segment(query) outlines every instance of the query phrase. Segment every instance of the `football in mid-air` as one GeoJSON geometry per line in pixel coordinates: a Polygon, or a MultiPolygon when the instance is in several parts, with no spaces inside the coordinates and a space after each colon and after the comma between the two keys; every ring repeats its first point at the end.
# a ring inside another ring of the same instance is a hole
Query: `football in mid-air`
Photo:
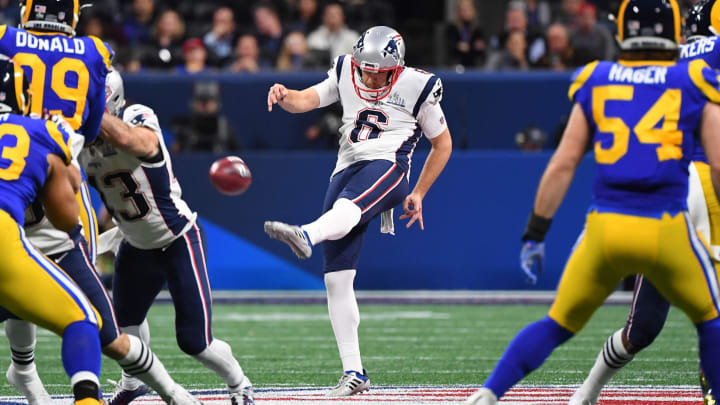
{"type": "Polygon", "coordinates": [[[227,195],[238,195],[244,193],[250,186],[252,182],[252,177],[250,169],[240,157],[234,156],[229,156],[216,160],[211,166],[209,172],[209,178],[214,187],[221,193],[227,195]]]}

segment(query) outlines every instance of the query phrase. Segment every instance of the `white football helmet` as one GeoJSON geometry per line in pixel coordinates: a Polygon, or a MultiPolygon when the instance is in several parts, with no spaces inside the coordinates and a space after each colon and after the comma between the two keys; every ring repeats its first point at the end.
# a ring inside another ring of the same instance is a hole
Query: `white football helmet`
{"type": "Polygon", "coordinates": [[[106,76],[105,87],[105,92],[106,106],[105,111],[115,116],[119,116],[126,102],[124,96],[124,89],[122,77],[118,71],[114,69],[111,69],[106,76]]]}
{"type": "Polygon", "coordinates": [[[387,96],[396,82],[404,67],[405,46],[401,35],[395,30],[386,26],[376,26],[370,28],[361,35],[357,43],[353,48],[351,63],[353,68],[352,81],[357,95],[365,101],[377,101],[387,96]],[[363,70],[367,72],[389,72],[386,85],[378,89],[370,89],[363,85],[360,74],[363,70]]]}

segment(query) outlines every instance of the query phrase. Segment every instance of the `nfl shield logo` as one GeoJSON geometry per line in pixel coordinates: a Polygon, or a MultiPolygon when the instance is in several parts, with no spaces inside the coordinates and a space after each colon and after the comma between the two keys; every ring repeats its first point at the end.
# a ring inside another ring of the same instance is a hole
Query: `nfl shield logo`
{"type": "Polygon", "coordinates": [[[63,20],[65,19],[65,12],[61,11],[58,14],[58,19],[62,21],[63,20]]]}
{"type": "Polygon", "coordinates": [[[0,92],[0,102],[4,102],[6,99],[6,93],[4,92],[0,92]]]}

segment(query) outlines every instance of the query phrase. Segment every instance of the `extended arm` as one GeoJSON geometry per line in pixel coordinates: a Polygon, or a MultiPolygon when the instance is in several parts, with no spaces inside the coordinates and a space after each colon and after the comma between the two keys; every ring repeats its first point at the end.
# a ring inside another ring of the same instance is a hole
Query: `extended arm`
{"type": "Polygon", "coordinates": [[[575,104],[560,144],[551,159],[542,177],[538,188],[533,210],[535,215],[548,219],[553,217],[569,188],[577,167],[585,154],[586,146],[589,141],[589,124],[580,106],[575,104]]]}
{"type": "Polygon", "coordinates": [[[302,90],[292,90],[288,89],[282,84],[276,83],[270,88],[267,101],[268,105],[268,111],[272,111],[272,105],[277,104],[285,110],[291,113],[301,113],[309,111],[319,107],[320,103],[320,99],[317,92],[313,87],[302,90]]]}
{"type": "Polygon", "coordinates": [[[47,217],[56,228],[69,233],[78,226],[80,210],[72,187],[70,178],[71,174],[69,169],[59,157],[55,155],[48,155],[47,159],[49,164],[48,171],[48,175],[44,184],[39,193],[47,217]]]}
{"type": "Polygon", "coordinates": [[[560,144],[550,161],[540,181],[532,212],[522,239],[524,243],[520,257],[521,267],[530,283],[535,284],[544,267],[544,245],[543,241],[551,223],[552,218],[559,207],[571,183],[578,165],[584,154],[590,138],[590,129],[586,118],[579,104],[575,104],[560,144]]]}
{"type": "Polygon", "coordinates": [[[417,220],[419,223],[421,230],[425,230],[422,215],[422,201],[432,185],[443,170],[452,152],[452,139],[450,135],[449,129],[446,128],[440,135],[434,138],[430,139],[432,146],[421,173],[414,189],[406,198],[403,204],[405,212],[399,219],[411,218],[406,227],[410,227],[417,220]]]}
{"type": "Polygon", "coordinates": [[[100,135],[103,139],[122,151],[140,158],[148,158],[156,155],[159,151],[159,141],[155,133],[151,130],[143,126],[131,127],[122,120],[110,114],[105,113],[100,128],[100,135]]]}

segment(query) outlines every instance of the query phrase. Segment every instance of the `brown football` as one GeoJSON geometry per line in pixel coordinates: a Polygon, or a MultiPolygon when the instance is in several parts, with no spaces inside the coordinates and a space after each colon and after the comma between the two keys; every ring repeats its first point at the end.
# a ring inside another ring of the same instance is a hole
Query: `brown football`
{"type": "Polygon", "coordinates": [[[250,186],[252,182],[252,177],[250,169],[240,157],[234,156],[228,156],[217,160],[211,166],[209,172],[209,178],[214,187],[221,193],[227,195],[238,195],[244,193],[250,186]]]}

